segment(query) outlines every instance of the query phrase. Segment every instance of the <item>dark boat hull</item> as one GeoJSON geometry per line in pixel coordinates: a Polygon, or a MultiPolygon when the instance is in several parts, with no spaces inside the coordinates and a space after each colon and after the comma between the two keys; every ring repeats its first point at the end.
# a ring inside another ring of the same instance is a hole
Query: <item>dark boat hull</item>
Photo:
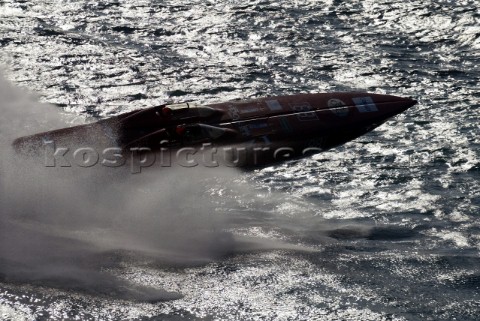
{"type": "Polygon", "coordinates": [[[387,95],[345,92],[337,93],[305,94],[263,98],[244,101],[234,101],[200,106],[193,104],[164,105],[127,113],[90,124],[55,130],[17,139],[13,144],[16,150],[24,154],[47,154],[59,148],[67,149],[73,153],[75,149],[94,149],[99,156],[107,149],[115,148],[117,154],[129,159],[132,154],[146,158],[146,154],[164,153],[177,154],[188,149],[185,157],[192,157],[201,151],[215,154],[218,159],[211,164],[218,164],[219,159],[229,166],[259,166],[294,157],[302,156],[322,151],[347,142],[374,129],[390,118],[404,111],[417,102],[411,99],[387,95]]]}

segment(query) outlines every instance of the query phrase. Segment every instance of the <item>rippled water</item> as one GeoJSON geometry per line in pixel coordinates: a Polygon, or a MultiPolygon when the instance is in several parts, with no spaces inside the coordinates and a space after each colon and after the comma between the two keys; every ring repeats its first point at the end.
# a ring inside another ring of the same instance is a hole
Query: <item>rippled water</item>
{"type": "Polygon", "coordinates": [[[0,319],[80,318],[164,320],[200,319],[287,320],[477,320],[480,313],[480,164],[479,160],[480,144],[480,6],[478,1],[272,1],[145,1],[5,1],[0,1],[0,60],[4,65],[7,79],[38,94],[41,101],[58,105],[60,112],[89,117],[102,117],[167,102],[191,101],[208,102],[288,93],[357,90],[414,97],[420,104],[369,134],[343,146],[308,158],[239,174],[231,186],[211,185],[205,193],[230,223],[225,228],[235,235],[253,236],[298,246],[302,249],[247,251],[198,266],[168,270],[129,262],[110,272],[135,282],[182,292],[183,299],[154,304],[130,302],[41,287],[0,283],[0,319]]]}

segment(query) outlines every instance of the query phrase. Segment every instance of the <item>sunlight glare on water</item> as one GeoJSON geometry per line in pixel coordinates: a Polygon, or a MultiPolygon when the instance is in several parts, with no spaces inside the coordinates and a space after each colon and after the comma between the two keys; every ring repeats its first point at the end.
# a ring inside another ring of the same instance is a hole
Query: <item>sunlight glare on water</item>
{"type": "MultiPolygon", "coordinates": [[[[74,1],[6,1],[0,2],[0,59],[5,79],[36,94],[41,102],[55,104],[59,113],[91,120],[169,102],[196,101],[205,103],[282,94],[354,90],[414,97],[420,104],[368,134],[345,145],[314,156],[248,172],[237,172],[234,184],[221,184],[212,180],[193,182],[190,190],[205,191],[203,198],[225,222],[224,230],[245,241],[226,256],[187,266],[172,267],[127,257],[105,271],[124,280],[181,293],[181,299],[153,304],[142,303],[27,284],[0,282],[0,318],[48,320],[75,319],[212,320],[477,320],[480,310],[480,219],[480,118],[480,9],[478,1],[310,1],[237,0],[221,1],[142,0],[74,1]]],[[[191,204],[169,204],[169,209],[180,210],[191,204]]]]}

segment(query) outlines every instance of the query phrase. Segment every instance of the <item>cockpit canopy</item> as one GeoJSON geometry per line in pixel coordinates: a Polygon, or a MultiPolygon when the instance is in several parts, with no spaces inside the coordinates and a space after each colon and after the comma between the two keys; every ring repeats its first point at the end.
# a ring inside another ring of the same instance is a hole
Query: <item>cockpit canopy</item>
{"type": "Polygon", "coordinates": [[[218,127],[200,123],[195,123],[197,124],[182,125],[178,128],[185,128],[181,132],[181,136],[184,142],[191,143],[200,143],[210,141],[214,141],[226,138],[229,138],[237,135],[237,132],[231,129],[227,128],[218,127]]]}

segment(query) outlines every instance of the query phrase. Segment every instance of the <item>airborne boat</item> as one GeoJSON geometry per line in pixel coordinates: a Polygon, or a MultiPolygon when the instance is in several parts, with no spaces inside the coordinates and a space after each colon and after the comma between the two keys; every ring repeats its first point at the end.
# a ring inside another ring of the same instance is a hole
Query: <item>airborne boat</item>
{"type": "Polygon", "coordinates": [[[225,153],[222,157],[228,164],[241,167],[254,166],[261,166],[294,157],[299,157],[323,151],[354,139],[376,128],[392,117],[406,110],[416,104],[416,100],[389,95],[375,94],[361,92],[303,94],[279,96],[202,105],[194,103],[187,103],[164,105],[133,111],[89,124],[54,130],[16,139],[13,144],[16,150],[24,154],[33,154],[40,155],[53,146],[67,150],[82,148],[113,148],[117,156],[141,151],[142,156],[167,151],[177,153],[188,148],[187,154],[193,155],[207,148],[220,148],[225,153]]]}

